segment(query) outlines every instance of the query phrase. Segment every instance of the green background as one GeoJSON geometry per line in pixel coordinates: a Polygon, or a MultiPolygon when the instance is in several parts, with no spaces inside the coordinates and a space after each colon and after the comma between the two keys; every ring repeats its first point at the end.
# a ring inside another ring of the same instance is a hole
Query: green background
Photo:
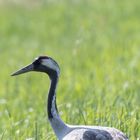
{"type": "Polygon", "coordinates": [[[131,140],[140,140],[140,2],[137,0],[86,0],[42,0],[8,1],[1,0],[0,3],[0,87],[0,140],[51,140],[56,139],[54,134],[47,119],[46,108],[46,102],[47,94],[50,82],[48,77],[44,74],[34,73],[30,73],[16,77],[10,77],[11,73],[33,61],[36,56],[43,55],[47,55],[52,57],[59,63],[61,70],[61,74],[57,91],[57,101],[60,114],[66,123],[73,124],[100,125],[114,127],[119,129],[126,133],[131,140]]]}

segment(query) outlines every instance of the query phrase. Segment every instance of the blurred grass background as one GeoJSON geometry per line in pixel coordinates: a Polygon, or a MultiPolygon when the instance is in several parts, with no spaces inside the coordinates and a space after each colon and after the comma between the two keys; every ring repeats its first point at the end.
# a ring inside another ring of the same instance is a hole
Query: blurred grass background
{"type": "Polygon", "coordinates": [[[36,57],[43,54],[51,56],[57,60],[61,68],[61,73],[57,99],[58,107],[60,114],[66,123],[73,124],[101,125],[115,127],[126,133],[131,140],[140,140],[140,134],[140,67],[139,63],[140,57],[140,2],[137,0],[130,1],[126,0],[76,0],[29,0],[30,1],[16,0],[0,0],[0,61],[0,112],[0,139],[3,140],[51,140],[55,138],[46,116],[46,103],[47,93],[49,86],[49,80],[47,76],[43,74],[31,73],[17,77],[10,77],[11,73],[31,62],[36,57]]]}

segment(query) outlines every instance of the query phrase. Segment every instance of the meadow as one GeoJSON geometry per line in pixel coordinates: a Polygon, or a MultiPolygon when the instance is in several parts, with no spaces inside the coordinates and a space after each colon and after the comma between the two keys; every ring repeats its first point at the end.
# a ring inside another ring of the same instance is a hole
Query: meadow
{"type": "Polygon", "coordinates": [[[140,140],[140,7],[140,2],[137,0],[130,1],[126,0],[76,0],[51,0],[33,1],[9,1],[0,3],[0,92],[0,140],[55,140],[56,138],[47,119],[46,106],[46,102],[47,94],[50,82],[48,77],[44,74],[38,73],[30,73],[16,77],[11,77],[10,74],[22,67],[32,62],[38,55],[47,55],[53,57],[59,64],[61,69],[61,73],[57,91],[57,102],[59,112],[64,121],[70,124],[100,125],[114,127],[120,129],[128,136],[130,140],[140,140]]]}

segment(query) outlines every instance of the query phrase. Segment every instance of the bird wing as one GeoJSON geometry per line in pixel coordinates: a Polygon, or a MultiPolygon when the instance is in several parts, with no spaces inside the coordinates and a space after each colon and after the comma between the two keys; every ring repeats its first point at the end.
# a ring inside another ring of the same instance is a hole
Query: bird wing
{"type": "Polygon", "coordinates": [[[113,140],[112,136],[106,131],[102,130],[92,130],[80,129],[76,129],[72,131],[66,135],[63,139],[64,140],[113,140]]]}
{"type": "Polygon", "coordinates": [[[68,133],[63,139],[64,140],[128,140],[128,138],[120,131],[116,129],[112,128],[106,128],[106,130],[104,129],[105,130],[101,129],[86,129],[83,128],[79,129],[75,129],[68,133]]]}

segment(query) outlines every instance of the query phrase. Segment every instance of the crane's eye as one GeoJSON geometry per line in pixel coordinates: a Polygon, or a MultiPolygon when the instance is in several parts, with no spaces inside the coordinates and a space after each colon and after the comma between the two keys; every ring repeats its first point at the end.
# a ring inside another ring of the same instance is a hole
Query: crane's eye
{"type": "Polygon", "coordinates": [[[34,66],[39,66],[41,64],[41,60],[38,59],[33,62],[34,66]]]}

